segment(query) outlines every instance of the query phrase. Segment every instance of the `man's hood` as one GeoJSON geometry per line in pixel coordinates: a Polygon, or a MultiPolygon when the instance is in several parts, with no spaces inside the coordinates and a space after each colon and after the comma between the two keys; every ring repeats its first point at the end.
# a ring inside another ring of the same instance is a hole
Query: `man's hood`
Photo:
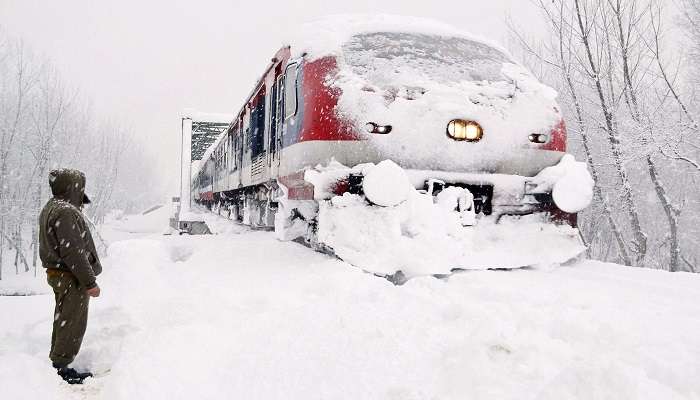
{"type": "Polygon", "coordinates": [[[56,169],[49,172],[49,183],[54,197],[63,200],[67,201],[79,208],[83,205],[90,202],[85,193],[85,189],[86,179],[84,173],[78,170],[72,169],[56,169]]]}

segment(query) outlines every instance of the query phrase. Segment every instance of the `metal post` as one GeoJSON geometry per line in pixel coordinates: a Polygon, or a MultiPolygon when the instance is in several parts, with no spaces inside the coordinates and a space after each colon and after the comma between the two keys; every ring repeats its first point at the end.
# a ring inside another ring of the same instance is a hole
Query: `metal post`
{"type": "Polygon", "coordinates": [[[189,212],[191,205],[191,147],[192,125],[192,119],[189,117],[183,117],[181,127],[182,132],[181,145],[181,171],[180,194],[180,213],[184,214],[189,212]]]}
{"type": "Polygon", "coordinates": [[[183,173],[183,166],[182,168],[183,162],[183,145],[184,127],[183,129],[184,122],[184,118],[181,118],[181,139],[180,144],[181,146],[179,170],[180,174],[179,187],[179,198],[177,207],[177,211],[175,217],[177,219],[177,223],[176,228],[179,224],[180,219],[181,221],[180,215],[182,200],[182,191],[183,187],[182,183],[183,173]]]}
{"type": "Polygon", "coordinates": [[[182,117],[181,122],[181,143],[180,166],[180,187],[179,210],[177,217],[177,222],[173,224],[175,229],[181,234],[212,234],[207,225],[200,217],[190,213],[192,197],[191,189],[192,157],[192,127],[193,125],[191,117],[182,117]]]}

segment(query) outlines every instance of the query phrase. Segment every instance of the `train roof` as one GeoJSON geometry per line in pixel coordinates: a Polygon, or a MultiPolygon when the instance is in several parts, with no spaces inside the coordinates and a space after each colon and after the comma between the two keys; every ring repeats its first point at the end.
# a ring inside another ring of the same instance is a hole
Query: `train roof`
{"type": "Polygon", "coordinates": [[[291,42],[292,54],[294,58],[305,56],[309,59],[341,54],[343,45],[355,35],[374,32],[407,33],[460,38],[467,39],[493,47],[512,59],[513,58],[503,46],[495,42],[438,21],[424,18],[383,14],[372,15],[354,14],[345,14],[341,15],[331,15],[302,24],[296,36],[291,42]]]}
{"type": "MultiPolygon", "coordinates": [[[[455,113],[449,104],[465,104],[459,108],[461,114],[469,114],[470,119],[482,121],[490,131],[509,132],[511,135],[491,135],[488,140],[501,143],[503,149],[511,147],[527,136],[523,131],[534,132],[557,124],[561,119],[556,103],[557,92],[540,82],[499,44],[441,22],[423,18],[381,15],[336,15],[326,17],[301,25],[294,38],[278,51],[250,92],[244,104],[250,101],[272,67],[289,58],[311,61],[330,56],[338,59],[341,78],[332,83],[342,92],[344,116],[359,124],[366,119],[375,117],[405,125],[405,130],[413,132],[415,126],[444,119],[455,113]],[[407,98],[416,99],[419,93],[422,98],[416,104],[429,106],[430,112],[414,113],[403,112],[399,102],[377,108],[367,115],[368,105],[378,105],[375,98],[385,92],[396,97],[397,88],[407,98]],[[363,63],[380,50],[390,55],[398,51],[405,57],[392,64],[391,56],[382,58],[376,63],[363,63]],[[466,63],[458,63],[460,55],[473,54],[466,63]],[[406,41],[415,41],[416,47],[406,46],[406,41]],[[433,104],[441,104],[444,109],[436,110],[433,104]],[[366,91],[364,87],[372,87],[374,91],[366,91]]],[[[443,151],[420,142],[427,139],[417,131],[415,137],[408,138],[424,151],[443,151]]],[[[220,139],[210,146],[203,158],[203,163],[193,166],[193,175],[197,173],[217,146],[220,139]]],[[[498,158],[485,153],[484,158],[498,158]]],[[[234,120],[240,118],[240,110],[234,120]]]]}

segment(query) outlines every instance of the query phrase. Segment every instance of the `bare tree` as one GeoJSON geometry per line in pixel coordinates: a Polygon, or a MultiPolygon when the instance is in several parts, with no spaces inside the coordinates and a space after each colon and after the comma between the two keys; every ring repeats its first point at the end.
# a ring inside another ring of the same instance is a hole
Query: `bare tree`
{"type": "Polygon", "coordinates": [[[8,239],[18,255],[21,251],[21,247],[6,234],[6,230],[18,229],[7,218],[10,211],[10,207],[8,175],[8,164],[16,140],[24,126],[30,105],[29,97],[36,80],[31,67],[32,57],[28,56],[24,44],[20,41],[11,41],[0,31],[2,46],[0,50],[0,104],[0,233],[4,233],[0,237],[0,279],[2,275],[4,241],[8,239]]]}
{"type": "MultiPolygon", "coordinates": [[[[648,4],[648,10],[640,10],[641,8],[638,0],[607,0],[607,7],[615,21],[615,29],[614,34],[620,49],[620,59],[624,98],[631,117],[639,132],[647,130],[650,138],[654,137],[654,119],[650,117],[651,110],[644,110],[644,105],[639,102],[638,90],[643,84],[634,72],[634,66],[630,58],[635,46],[642,46],[644,41],[643,32],[647,32],[646,26],[639,26],[646,18],[653,27],[661,26],[660,12],[654,15],[654,4],[648,4]],[[648,11],[649,18],[644,17],[648,11]]],[[[650,178],[657,196],[664,211],[669,225],[670,253],[669,271],[679,271],[680,263],[680,246],[678,236],[678,218],[680,214],[680,210],[672,204],[659,173],[659,169],[653,158],[653,151],[646,151],[645,158],[650,178]]],[[[656,51],[651,54],[656,59],[658,66],[663,65],[659,59],[658,46],[658,29],[655,29],[656,51]]],[[[665,74],[661,68],[662,75],[667,86],[673,91],[673,88],[665,74]]],[[[677,101],[682,105],[682,103],[676,94],[677,101]]]]}
{"type": "MultiPolygon", "coordinates": [[[[697,235],[683,232],[681,226],[685,223],[691,233],[700,216],[697,207],[679,219],[685,204],[697,205],[697,194],[685,187],[696,179],[691,174],[697,174],[697,114],[693,97],[685,96],[679,83],[681,63],[679,58],[675,69],[669,69],[663,59],[664,45],[661,0],[533,0],[539,7],[549,28],[548,40],[536,47],[516,28],[511,29],[535,70],[543,70],[542,79],[559,89],[565,116],[576,124],[570,125],[571,138],[580,140],[579,152],[586,160],[596,184],[594,190],[594,204],[583,216],[602,214],[603,220],[585,218],[580,227],[591,245],[590,255],[604,259],[615,259],[609,243],[616,243],[618,258],[626,264],[660,267],[673,271],[694,269],[691,261],[697,259],[697,235]],[[679,169],[692,173],[679,179],[670,174],[679,169]],[[656,222],[657,215],[662,215],[665,224],[656,222]],[[689,255],[684,257],[683,240],[689,255]],[[629,234],[632,238],[631,244],[626,238],[629,234]]],[[[700,0],[682,0],[699,4],[700,0]]]]}
{"type": "MultiPolygon", "coordinates": [[[[594,161],[586,119],[574,75],[576,53],[572,49],[574,39],[571,21],[567,20],[568,17],[563,0],[548,4],[541,0],[537,3],[544,12],[553,40],[551,51],[553,58],[544,62],[556,69],[563,76],[564,85],[570,97],[578,134],[581,139],[585,159],[595,183],[594,190],[594,197],[600,206],[602,214],[609,225],[613,237],[617,246],[621,260],[626,265],[632,265],[632,260],[628,252],[622,232],[614,218],[608,202],[602,190],[599,168],[594,161]]],[[[515,28],[511,30],[530,54],[536,54],[515,28]]],[[[601,233],[600,229],[590,229],[593,236],[601,233]]],[[[541,60],[545,60],[538,55],[535,55],[541,60]]]]}
{"type": "Polygon", "coordinates": [[[155,181],[152,159],[138,142],[139,138],[118,122],[100,119],[77,91],[65,84],[50,62],[35,58],[22,42],[11,39],[0,30],[0,279],[2,279],[3,263],[8,261],[6,250],[14,251],[15,274],[30,270],[27,254],[32,252],[31,263],[36,268],[38,261],[38,227],[36,222],[41,205],[49,196],[47,171],[55,167],[72,167],[81,169],[88,175],[93,204],[87,213],[101,221],[111,208],[125,206],[139,200],[149,201],[150,197],[133,195],[155,181]]]}
{"type": "MultiPolygon", "coordinates": [[[[600,110],[604,118],[604,127],[611,147],[612,157],[621,183],[623,199],[626,211],[629,217],[632,228],[632,232],[634,239],[634,250],[637,255],[637,263],[641,262],[646,255],[647,243],[647,238],[641,227],[638,209],[634,200],[631,186],[623,160],[624,156],[619,133],[616,127],[615,115],[606,97],[601,76],[601,67],[593,52],[593,46],[591,42],[591,32],[597,32],[598,27],[595,23],[596,14],[601,13],[600,4],[596,2],[592,4],[583,0],[574,0],[575,13],[579,36],[586,55],[588,77],[594,82],[599,101],[600,110]]],[[[607,71],[609,77],[613,71],[607,71]]]]}

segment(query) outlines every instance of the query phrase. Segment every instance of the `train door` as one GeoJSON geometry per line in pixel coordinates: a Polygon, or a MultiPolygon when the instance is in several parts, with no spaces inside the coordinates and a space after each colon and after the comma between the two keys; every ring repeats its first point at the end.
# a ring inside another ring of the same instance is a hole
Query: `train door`
{"type": "Polygon", "coordinates": [[[244,139],[245,129],[244,125],[243,116],[241,116],[239,120],[238,130],[237,135],[238,140],[237,145],[237,155],[238,183],[238,187],[243,186],[242,182],[243,172],[244,148],[244,139]]]}
{"type": "Polygon", "coordinates": [[[251,129],[250,122],[250,116],[251,106],[249,104],[245,106],[245,111],[241,118],[243,122],[242,127],[242,161],[241,184],[243,186],[251,185],[250,178],[251,159],[250,144],[251,140],[250,133],[251,129]]]}
{"type": "Polygon", "coordinates": [[[274,177],[277,173],[280,162],[281,140],[282,130],[284,119],[283,114],[283,87],[284,77],[281,73],[281,64],[276,70],[275,79],[272,88],[270,99],[270,132],[268,145],[269,153],[269,159],[270,175],[274,177]]]}
{"type": "Polygon", "coordinates": [[[264,178],[267,165],[266,164],[267,157],[265,145],[266,105],[266,87],[263,85],[253,99],[251,103],[250,122],[250,137],[251,165],[251,183],[257,183],[264,178]]]}
{"type": "Polygon", "coordinates": [[[233,136],[230,129],[227,129],[226,134],[225,140],[226,144],[226,150],[225,154],[226,160],[224,172],[225,172],[225,183],[224,190],[230,190],[231,186],[232,159],[233,151],[232,146],[233,136]]]}
{"type": "Polygon", "coordinates": [[[298,82],[298,77],[300,70],[300,61],[293,61],[287,65],[284,76],[281,94],[283,92],[280,121],[283,127],[280,143],[280,146],[283,147],[285,143],[289,143],[290,139],[294,136],[299,128],[299,126],[293,124],[294,118],[296,116],[299,102],[297,90],[298,82]]]}
{"type": "Polygon", "coordinates": [[[236,149],[235,144],[234,146],[235,140],[235,131],[236,133],[235,127],[228,130],[228,144],[229,152],[228,150],[229,159],[228,172],[227,170],[228,181],[227,190],[233,189],[233,174],[235,169],[236,149]]]}

